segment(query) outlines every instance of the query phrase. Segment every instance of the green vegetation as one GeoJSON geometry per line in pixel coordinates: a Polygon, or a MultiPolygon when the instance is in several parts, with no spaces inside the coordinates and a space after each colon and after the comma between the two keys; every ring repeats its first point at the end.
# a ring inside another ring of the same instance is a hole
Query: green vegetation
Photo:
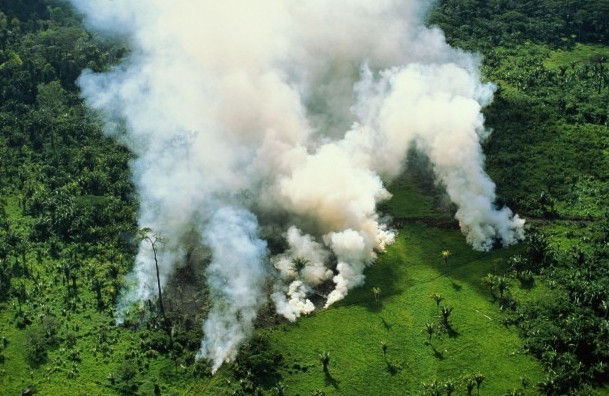
{"type": "MultiPolygon", "coordinates": [[[[609,373],[609,213],[605,201],[609,193],[609,39],[607,2],[562,0],[526,1],[443,0],[429,15],[430,24],[441,26],[451,44],[483,54],[483,77],[498,84],[495,99],[484,115],[493,132],[484,147],[489,175],[497,182],[498,199],[528,219],[530,227],[526,244],[487,253],[475,252],[465,244],[439,187],[431,182],[429,164],[414,152],[409,159],[410,170],[389,187],[394,197],[379,209],[393,217],[399,239],[366,271],[367,283],[331,309],[319,311],[292,324],[264,312],[260,328],[235,360],[212,377],[206,362],[195,362],[206,304],[188,305],[175,291],[158,289],[158,300],[139,310],[131,310],[123,326],[117,328],[113,319],[119,294],[133,262],[137,240],[162,243],[150,230],[138,230],[134,219],[137,205],[129,178],[130,152],[102,135],[95,116],[86,112],[74,84],[82,69],[105,70],[127,53],[122,43],[102,41],[85,32],[78,18],[63,4],[33,1],[0,1],[0,228],[0,394],[210,394],[320,395],[341,394],[445,394],[605,394],[609,373]]],[[[296,273],[308,265],[303,257],[292,261],[296,273]]],[[[198,279],[185,268],[181,279],[198,279]]]]}
{"type": "MultiPolygon", "coordinates": [[[[367,273],[367,283],[381,290],[378,301],[373,298],[369,287],[358,288],[334,308],[320,311],[293,324],[288,323],[258,331],[259,335],[267,338],[273,351],[280,352],[282,357],[277,373],[286,393],[307,395],[316,390],[327,394],[374,394],[380,388],[386,395],[412,393],[430,394],[434,383],[444,395],[453,386],[455,394],[467,394],[468,379],[485,378],[480,384],[482,394],[501,394],[517,388],[532,394],[533,389],[522,387],[522,377],[532,385],[545,379],[541,367],[525,353],[516,327],[506,327],[502,314],[481,280],[488,272],[502,276],[510,270],[508,258],[521,248],[499,250],[489,254],[472,251],[453,227],[428,226],[415,211],[410,221],[405,221],[396,244],[390,247],[367,273]],[[452,253],[449,268],[437,251],[438,246],[449,248],[452,253]]],[[[230,380],[234,391],[240,391],[241,385],[223,368],[210,382],[193,387],[193,392],[221,393],[230,380]]],[[[514,294],[527,299],[540,291],[514,286],[514,294]]],[[[408,194],[416,198],[423,192],[410,184],[407,191],[393,190],[397,195],[408,194]]],[[[260,384],[261,389],[271,390],[272,386],[260,384]]]]}

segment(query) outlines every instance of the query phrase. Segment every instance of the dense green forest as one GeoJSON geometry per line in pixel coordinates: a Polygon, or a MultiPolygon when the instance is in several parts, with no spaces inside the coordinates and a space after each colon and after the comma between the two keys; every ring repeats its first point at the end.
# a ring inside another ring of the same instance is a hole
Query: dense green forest
{"type": "MultiPolygon", "coordinates": [[[[429,364],[438,376],[419,378],[405,357],[392,358],[398,341],[373,340],[383,379],[374,374],[362,381],[393,389],[409,384],[411,394],[467,394],[502,391],[508,394],[606,394],[609,369],[609,206],[609,39],[609,2],[570,0],[517,1],[441,0],[428,16],[428,25],[441,27],[451,45],[482,54],[484,78],[498,85],[492,105],[485,109],[486,124],[494,132],[484,144],[487,170],[496,183],[500,200],[529,221],[526,243],[488,255],[470,253],[448,217],[433,212],[433,202],[441,199],[437,187],[404,177],[390,187],[396,197],[384,208],[400,219],[407,196],[430,207],[413,207],[413,218],[430,218],[421,224],[404,226],[399,232],[433,251],[413,256],[432,261],[445,246],[430,245],[429,239],[438,238],[453,251],[443,264],[463,265],[420,293],[441,292],[420,317],[436,318],[411,332],[418,341],[408,353],[429,364]],[[444,351],[459,350],[460,338],[468,340],[464,321],[458,338],[460,312],[443,303],[457,305],[459,287],[477,296],[501,325],[487,330],[486,336],[499,332],[524,367],[541,367],[538,374],[518,378],[508,363],[480,374],[471,361],[444,360],[444,351]],[[497,376],[519,380],[506,387],[497,376]],[[436,231],[434,223],[450,225],[436,231]]],[[[183,315],[169,293],[167,320],[156,314],[137,316],[124,327],[115,326],[113,315],[119,292],[132,265],[137,246],[137,199],[129,174],[130,151],[102,134],[100,121],[84,105],[75,82],[84,68],[102,72],[118,62],[129,50],[120,42],[99,38],[86,31],[81,20],[65,3],[48,0],[0,1],[0,302],[0,394],[85,394],[340,394],[350,379],[340,376],[340,355],[328,351],[328,346],[308,345],[299,349],[290,343],[306,330],[319,333],[336,325],[325,312],[293,326],[265,312],[253,340],[245,345],[237,360],[212,377],[206,362],[194,362],[200,345],[202,313],[183,315]],[[316,374],[320,382],[306,382],[316,374]]],[[[391,266],[401,259],[400,243],[367,274],[370,282],[336,309],[349,321],[378,320],[378,297],[407,292],[387,279],[400,272],[391,266]],[[371,300],[371,285],[382,285],[371,300]],[[359,303],[365,310],[346,311],[359,303]]],[[[413,261],[413,271],[434,282],[446,269],[420,267],[413,261]]],[[[392,325],[382,318],[387,340],[392,325]]],[[[400,302],[399,310],[406,310],[410,302],[400,302]]]]}

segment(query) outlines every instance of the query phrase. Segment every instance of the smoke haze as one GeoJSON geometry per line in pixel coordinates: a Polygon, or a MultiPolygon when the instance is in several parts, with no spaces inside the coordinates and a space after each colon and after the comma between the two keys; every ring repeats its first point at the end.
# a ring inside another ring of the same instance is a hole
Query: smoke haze
{"type": "MultiPolygon", "coordinates": [[[[226,360],[234,359],[239,346],[251,332],[259,308],[266,300],[264,282],[272,283],[271,299],[279,313],[291,321],[316,309],[310,299],[316,287],[329,282],[334,285],[326,300],[325,307],[345,297],[349,290],[364,283],[364,270],[396,235],[375,211],[378,203],[391,197],[384,186],[402,172],[407,151],[413,144],[431,160],[435,174],[458,209],[455,215],[468,242],[476,249],[489,250],[497,239],[507,246],[523,238],[523,222],[507,208],[495,209],[495,186],[484,171],[480,140],[487,135],[480,110],[492,100],[494,85],[480,83],[477,57],[448,47],[440,30],[423,26],[428,2],[416,0],[309,0],[224,0],[146,0],[71,0],[84,14],[91,30],[127,38],[132,52],[121,64],[104,73],[84,72],[78,81],[87,104],[106,115],[106,133],[121,141],[137,155],[131,166],[140,201],[139,224],[166,237],[159,258],[162,285],[184,262],[194,243],[210,251],[211,259],[200,260],[200,269],[206,276],[212,308],[203,326],[205,335],[198,357],[210,360],[214,371],[226,360]],[[284,252],[270,252],[259,233],[264,225],[282,231],[287,247],[284,252]],[[294,260],[299,258],[304,267],[296,270],[294,260]]],[[[156,278],[150,247],[142,242],[134,269],[135,285],[126,302],[156,298],[156,278]]]]}

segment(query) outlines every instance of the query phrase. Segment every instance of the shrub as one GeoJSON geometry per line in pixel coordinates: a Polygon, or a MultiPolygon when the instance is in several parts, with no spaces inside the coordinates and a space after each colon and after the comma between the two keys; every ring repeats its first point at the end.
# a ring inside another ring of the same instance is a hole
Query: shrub
{"type": "Polygon", "coordinates": [[[25,356],[26,360],[30,366],[37,367],[46,361],[48,356],[47,352],[48,344],[45,330],[39,326],[32,326],[26,332],[25,337],[26,341],[24,346],[25,356]]]}
{"type": "Polygon", "coordinates": [[[262,336],[255,336],[248,343],[243,346],[233,367],[236,378],[250,378],[258,385],[271,386],[275,384],[279,379],[277,368],[283,359],[281,354],[274,352],[267,338],[262,336]]]}
{"type": "Polygon", "coordinates": [[[137,372],[132,361],[125,359],[117,368],[111,376],[110,380],[115,389],[122,395],[136,395],[140,384],[136,381],[137,372]]]}

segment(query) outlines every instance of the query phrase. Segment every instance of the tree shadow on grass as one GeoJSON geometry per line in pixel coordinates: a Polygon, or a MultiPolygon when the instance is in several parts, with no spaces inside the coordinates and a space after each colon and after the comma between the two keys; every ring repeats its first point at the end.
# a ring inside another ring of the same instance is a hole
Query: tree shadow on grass
{"type": "Polygon", "coordinates": [[[372,301],[371,303],[367,304],[365,304],[368,311],[376,313],[381,312],[384,306],[384,305],[382,301],[378,300],[376,301],[372,301]]]}
{"type": "Polygon", "coordinates": [[[453,289],[457,292],[459,292],[461,291],[463,287],[461,284],[457,283],[449,276],[446,277],[449,279],[449,280],[453,289]]]}
{"type": "Polygon", "coordinates": [[[449,324],[446,328],[446,331],[449,337],[452,338],[456,338],[461,334],[457,331],[449,324]]]}
{"type": "Polygon", "coordinates": [[[399,373],[402,369],[402,367],[398,364],[392,362],[386,359],[385,358],[386,368],[387,372],[392,376],[393,376],[399,373]]]}
{"type": "Polygon", "coordinates": [[[426,340],[426,345],[430,346],[434,354],[434,357],[439,360],[444,360],[444,351],[441,351],[436,348],[431,342],[427,341],[426,340]]]}
{"type": "Polygon", "coordinates": [[[398,285],[401,285],[400,281],[401,277],[399,273],[394,267],[400,264],[394,260],[378,260],[376,263],[365,271],[366,279],[364,286],[359,288],[353,289],[344,301],[345,305],[356,304],[365,308],[369,311],[375,313],[381,312],[384,308],[384,300],[389,297],[402,293],[398,285]],[[373,288],[378,288],[378,294],[375,295],[373,288]]]}
{"type": "Polygon", "coordinates": [[[383,317],[381,317],[381,321],[385,330],[390,331],[392,330],[393,324],[388,323],[383,317]]]}
{"type": "Polygon", "coordinates": [[[326,385],[330,385],[334,388],[338,390],[339,388],[339,384],[340,382],[333,377],[330,373],[329,370],[325,369],[324,372],[324,378],[326,385]]]}

